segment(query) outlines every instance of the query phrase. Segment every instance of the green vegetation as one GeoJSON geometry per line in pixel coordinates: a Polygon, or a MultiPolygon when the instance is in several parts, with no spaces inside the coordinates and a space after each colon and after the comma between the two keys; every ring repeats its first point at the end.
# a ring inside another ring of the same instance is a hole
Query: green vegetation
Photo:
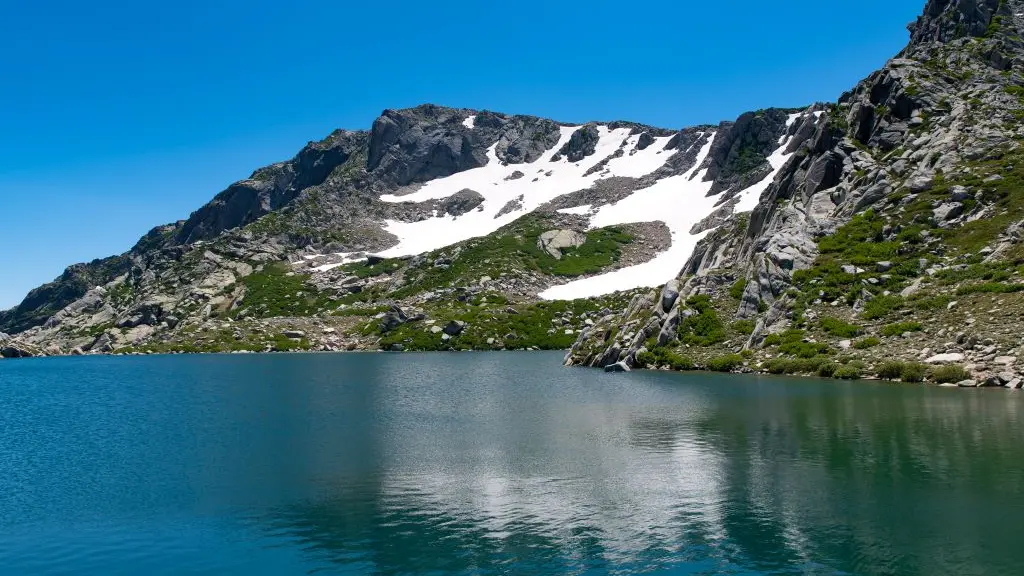
{"type": "Polygon", "coordinates": [[[747,284],[747,280],[745,278],[741,278],[734,283],[730,288],[729,293],[732,298],[737,299],[741,298],[745,290],[747,284]]]}
{"type": "Polygon", "coordinates": [[[291,272],[284,262],[266,264],[263,268],[240,280],[247,290],[239,309],[234,312],[236,316],[241,310],[246,310],[250,315],[261,318],[280,317],[299,317],[308,316],[330,309],[334,303],[326,294],[321,294],[313,287],[307,284],[308,276],[291,272]]]}
{"type": "Polygon", "coordinates": [[[918,332],[923,330],[923,327],[920,322],[912,321],[908,321],[886,325],[881,332],[883,336],[898,336],[910,332],[918,332]]]}
{"type": "Polygon", "coordinates": [[[728,354],[725,355],[714,357],[708,360],[707,365],[707,370],[718,372],[730,372],[743,365],[744,358],[738,354],[728,354]]]}
{"type": "Polygon", "coordinates": [[[681,371],[693,370],[695,366],[693,362],[688,358],[678,354],[664,347],[656,347],[648,351],[643,352],[637,355],[636,362],[639,367],[656,368],[667,366],[672,370],[681,371]]]}
{"type": "Polygon", "coordinates": [[[731,328],[736,332],[740,334],[747,335],[752,334],[756,326],[754,321],[746,319],[742,319],[736,321],[732,323],[731,328]]]}
{"type": "Polygon", "coordinates": [[[825,332],[833,336],[845,338],[851,338],[860,335],[863,330],[858,326],[833,317],[822,317],[820,321],[820,325],[825,332]]]}
{"type": "MultiPolygon", "coordinates": [[[[565,350],[577,340],[577,333],[562,323],[561,319],[577,318],[587,313],[593,314],[605,307],[619,308],[625,305],[629,295],[614,296],[570,301],[539,302],[534,304],[511,306],[484,298],[471,302],[447,302],[428,309],[428,315],[436,323],[416,322],[406,323],[387,333],[380,339],[379,346],[383,349],[389,349],[397,343],[407,350],[431,351],[444,350],[482,350],[535,348],[545,350],[565,350]],[[457,336],[445,339],[442,333],[435,333],[430,329],[434,326],[442,327],[452,320],[466,322],[466,328],[457,336]]],[[[378,333],[379,321],[372,319],[361,325],[361,330],[368,335],[378,333]]],[[[605,336],[610,340],[614,335],[610,333],[605,336]]]]}
{"type": "Polygon", "coordinates": [[[557,259],[537,245],[538,236],[555,226],[543,216],[532,214],[519,219],[491,235],[467,241],[454,249],[439,250],[426,255],[423,264],[406,269],[406,284],[390,295],[397,299],[434,289],[474,283],[484,276],[497,278],[512,271],[534,272],[556,276],[573,277],[600,272],[620,259],[622,246],[633,241],[632,236],[615,227],[592,230],[586,233],[586,241],[578,247],[563,250],[561,259],[557,259]],[[444,266],[434,266],[433,262],[438,259],[449,260],[444,266]]]}
{"type": "Polygon", "coordinates": [[[923,382],[928,368],[923,364],[911,362],[891,361],[887,361],[880,366],[877,371],[877,376],[882,379],[891,380],[901,380],[905,382],[923,382]]]}
{"type": "Polygon", "coordinates": [[[903,307],[903,301],[902,297],[894,295],[879,295],[866,303],[862,316],[869,320],[882,318],[903,307]]]}
{"type": "Polygon", "coordinates": [[[848,380],[856,380],[862,377],[861,369],[851,363],[837,368],[833,376],[834,378],[848,380]]]}
{"type": "Polygon", "coordinates": [[[930,379],[938,383],[956,383],[973,378],[971,374],[961,366],[953,365],[947,365],[934,368],[929,375],[930,379]]]}
{"type": "Polygon", "coordinates": [[[873,336],[869,336],[854,342],[853,347],[859,350],[865,350],[879,345],[881,342],[879,338],[873,336]]]}
{"type": "Polygon", "coordinates": [[[722,342],[726,339],[726,333],[725,326],[712,306],[710,298],[706,295],[696,295],[687,300],[686,304],[698,313],[687,318],[679,324],[678,333],[681,341],[686,344],[701,346],[710,346],[722,342]]]}

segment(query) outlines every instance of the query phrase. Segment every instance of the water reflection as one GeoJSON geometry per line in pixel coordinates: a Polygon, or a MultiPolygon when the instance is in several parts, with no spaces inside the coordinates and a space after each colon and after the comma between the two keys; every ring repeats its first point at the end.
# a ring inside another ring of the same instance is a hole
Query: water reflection
{"type": "Polygon", "coordinates": [[[1024,392],[950,390],[900,385],[650,373],[619,375],[558,368],[558,354],[408,354],[117,359],[73,359],[60,363],[12,363],[1,368],[9,386],[1,387],[0,484],[0,565],[25,573],[207,572],[288,573],[627,573],[664,570],[676,573],[915,574],[1017,574],[1024,558],[1018,535],[1024,511],[1024,392]]]}
{"type": "MultiPolygon", "coordinates": [[[[1018,423],[1019,401],[1013,397],[876,385],[707,378],[689,382],[644,374],[630,381],[645,391],[631,397],[599,384],[580,399],[569,384],[567,396],[551,397],[524,418],[521,404],[534,390],[510,392],[490,410],[464,417],[429,402],[429,419],[380,430],[383,468],[371,478],[339,478],[317,501],[279,510],[266,519],[276,529],[300,535],[315,551],[340,564],[370,566],[383,574],[416,571],[534,571],[550,573],[670,568],[691,573],[754,572],[774,573],[975,574],[1014,573],[1022,557],[1015,542],[1024,495],[1024,436],[1018,423]],[[589,401],[611,391],[611,403],[589,401]]],[[[401,420],[391,404],[377,407],[390,415],[384,421],[401,420]]]]}

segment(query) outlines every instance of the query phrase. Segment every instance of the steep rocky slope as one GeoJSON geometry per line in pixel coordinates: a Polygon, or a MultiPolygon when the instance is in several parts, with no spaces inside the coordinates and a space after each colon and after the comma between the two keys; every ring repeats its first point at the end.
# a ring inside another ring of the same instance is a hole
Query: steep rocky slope
{"type": "Polygon", "coordinates": [[[699,244],[677,278],[656,293],[638,294],[624,310],[605,317],[582,333],[565,361],[617,370],[640,366],[799,373],[852,378],[868,375],[915,381],[924,379],[947,384],[1022,386],[1022,322],[1024,318],[1024,148],[1024,82],[1023,3],[1018,0],[930,0],[920,18],[910,26],[911,42],[902,52],[831,105],[815,120],[806,119],[788,146],[793,152],[750,214],[734,214],[699,244]]]}

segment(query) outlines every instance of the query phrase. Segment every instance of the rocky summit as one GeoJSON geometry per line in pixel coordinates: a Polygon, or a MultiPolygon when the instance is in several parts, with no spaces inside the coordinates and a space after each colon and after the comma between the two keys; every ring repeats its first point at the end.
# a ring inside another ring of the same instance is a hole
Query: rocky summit
{"type": "Polygon", "coordinates": [[[431,105],[383,112],[366,131],[339,130],[303,148],[293,159],[262,168],[218,194],[185,220],[155,228],[124,254],[73,266],[0,316],[3,357],[108,353],[322,350],[568,349],[566,363],[618,370],[657,368],[812,374],[839,378],[877,377],[948,384],[1020,387],[1024,306],[1024,85],[1024,0],[931,0],[910,28],[909,46],[835,102],[798,108],[758,110],[716,125],[669,129],[621,121],[574,125],[547,119],[431,105]]]}

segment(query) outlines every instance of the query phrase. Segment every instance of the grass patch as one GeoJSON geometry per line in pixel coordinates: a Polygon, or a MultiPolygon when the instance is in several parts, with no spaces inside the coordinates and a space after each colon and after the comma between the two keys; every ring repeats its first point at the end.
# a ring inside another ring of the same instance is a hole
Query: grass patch
{"type": "Polygon", "coordinates": [[[707,369],[711,371],[720,372],[730,372],[743,365],[744,358],[738,354],[728,354],[712,358],[707,363],[707,369]]]}
{"type": "Polygon", "coordinates": [[[879,345],[881,342],[879,338],[873,336],[869,336],[856,341],[852,344],[854,348],[860,350],[864,350],[872,348],[879,345]]]}
{"type": "Polygon", "coordinates": [[[862,329],[858,326],[833,317],[823,317],[819,322],[823,330],[827,333],[833,336],[845,338],[852,338],[862,334],[862,329]]]}
{"type": "Polygon", "coordinates": [[[636,356],[636,362],[640,367],[653,368],[659,368],[663,366],[668,366],[671,370],[682,371],[693,370],[695,366],[693,362],[688,358],[663,347],[656,347],[651,350],[643,352],[636,356]]]}
{"type": "Polygon", "coordinates": [[[885,336],[899,336],[905,333],[912,332],[919,332],[923,330],[923,327],[920,322],[911,321],[890,324],[882,328],[881,333],[885,336]]]}

